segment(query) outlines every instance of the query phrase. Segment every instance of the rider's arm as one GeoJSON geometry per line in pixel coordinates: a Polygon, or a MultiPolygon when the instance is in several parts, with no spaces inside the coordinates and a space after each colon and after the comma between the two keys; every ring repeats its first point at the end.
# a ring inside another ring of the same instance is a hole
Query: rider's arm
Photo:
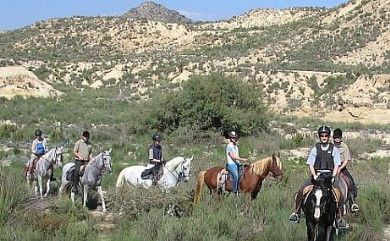
{"type": "Polygon", "coordinates": [[[345,143],[343,146],[344,159],[338,170],[338,173],[340,173],[342,169],[346,167],[348,163],[351,159],[351,155],[348,147],[345,143]]]}
{"type": "Polygon", "coordinates": [[[45,137],[43,140],[43,143],[45,154],[48,150],[47,141],[45,137]]]}
{"type": "Polygon", "coordinates": [[[76,143],[73,151],[76,159],[78,160],[82,160],[84,159],[80,156],[79,151],[79,145],[80,141],[77,141],[76,143]]]}
{"type": "Polygon", "coordinates": [[[316,176],[316,170],[315,172],[314,166],[316,158],[317,152],[315,146],[314,149],[313,147],[309,153],[308,158],[306,162],[306,163],[309,167],[309,171],[310,173],[313,177],[316,176]]]}
{"type": "Polygon", "coordinates": [[[162,161],[157,159],[152,158],[154,157],[154,153],[153,148],[150,148],[149,151],[149,158],[150,162],[159,163],[162,161]]]}
{"type": "Polygon", "coordinates": [[[229,152],[228,154],[231,158],[232,160],[237,161],[244,161],[244,162],[248,160],[245,158],[243,158],[236,156],[234,152],[229,152]]]}
{"type": "Polygon", "coordinates": [[[34,155],[36,152],[36,139],[34,139],[34,141],[32,143],[31,150],[34,155]]]}
{"type": "Polygon", "coordinates": [[[334,164],[334,168],[332,174],[334,176],[336,176],[338,172],[341,161],[340,153],[338,149],[337,148],[333,148],[333,152],[332,152],[334,164]]]}

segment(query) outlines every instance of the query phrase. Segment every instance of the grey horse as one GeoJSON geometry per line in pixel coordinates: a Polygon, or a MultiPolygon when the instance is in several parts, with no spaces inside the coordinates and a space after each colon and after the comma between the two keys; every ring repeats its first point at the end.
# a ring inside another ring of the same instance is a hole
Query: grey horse
{"type": "MultiPolygon", "coordinates": [[[[111,149],[108,151],[104,151],[92,159],[88,163],[85,167],[84,172],[80,179],[80,183],[83,187],[83,206],[86,206],[88,190],[90,188],[96,188],[98,193],[100,196],[102,203],[102,211],[104,212],[106,211],[106,207],[104,199],[103,192],[101,185],[102,180],[102,176],[105,172],[109,173],[112,171],[111,160],[111,149]]],[[[62,171],[62,181],[61,186],[59,190],[59,195],[61,196],[64,189],[65,189],[66,185],[71,182],[67,179],[67,171],[75,165],[72,161],[71,163],[67,163],[64,167],[62,171]]],[[[72,202],[74,203],[76,193],[72,190],[71,195],[72,202]]]]}
{"type": "Polygon", "coordinates": [[[59,147],[56,147],[48,151],[47,153],[40,157],[36,164],[35,168],[31,176],[26,177],[28,185],[31,186],[31,182],[34,187],[36,196],[40,195],[40,198],[46,197],[50,190],[50,178],[52,170],[50,167],[52,164],[55,167],[62,167],[62,160],[63,146],[59,147]],[[46,182],[46,191],[43,196],[43,180],[47,181],[46,182]],[[36,180],[39,186],[35,185],[36,180]],[[37,192],[39,187],[39,193],[37,192]]]}

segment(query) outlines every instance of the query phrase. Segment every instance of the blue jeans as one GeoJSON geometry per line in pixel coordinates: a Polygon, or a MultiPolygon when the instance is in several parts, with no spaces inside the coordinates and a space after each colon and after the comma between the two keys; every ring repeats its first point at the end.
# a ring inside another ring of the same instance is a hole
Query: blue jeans
{"type": "Polygon", "coordinates": [[[238,192],[238,184],[239,178],[238,165],[236,164],[227,164],[226,166],[230,175],[231,175],[232,179],[232,185],[233,191],[234,193],[238,192]]]}

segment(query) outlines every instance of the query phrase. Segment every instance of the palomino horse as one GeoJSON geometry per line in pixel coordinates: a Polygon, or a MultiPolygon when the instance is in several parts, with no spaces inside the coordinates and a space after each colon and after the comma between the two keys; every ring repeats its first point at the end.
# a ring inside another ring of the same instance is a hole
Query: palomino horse
{"type": "MultiPolygon", "coordinates": [[[[256,198],[262,186],[263,181],[271,171],[272,176],[278,180],[282,179],[283,171],[282,164],[279,157],[274,154],[272,156],[255,162],[251,164],[244,167],[243,174],[241,174],[242,177],[239,183],[239,188],[240,192],[251,193],[251,198],[254,199],[256,198]]],[[[201,171],[198,175],[197,185],[194,200],[194,204],[199,204],[201,197],[202,189],[205,182],[211,193],[217,191],[219,187],[218,182],[218,177],[220,173],[223,169],[223,167],[214,167],[207,170],[201,171]]],[[[232,186],[230,178],[226,181],[225,190],[231,193],[232,189],[232,186]]]]}
{"type": "Polygon", "coordinates": [[[43,178],[46,182],[46,191],[44,195],[45,197],[49,194],[50,188],[50,177],[52,173],[52,169],[50,168],[53,164],[56,167],[62,167],[62,158],[63,146],[59,147],[56,147],[50,150],[45,154],[39,158],[37,162],[30,178],[26,177],[29,187],[31,181],[35,189],[35,194],[38,195],[38,188],[39,185],[39,190],[40,198],[43,198],[43,178]],[[38,186],[34,183],[37,181],[38,186]]]}
{"type": "MultiPolygon", "coordinates": [[[[187,181],[189,180],[190,174],[191,162],[193,158],[176,157],[166,163],[163,169],[163,173],[160,179],[156,184],[166,190],[167,190],[177,185],[181,180],[187,181]]],[[[152,180],[148,179],[142,179],[141,174],[147,167],[138,165],[124,168],[120,173],[117,179],[116,188],[119,188],[126,184],[133,186],[142,186],[148,188],[152,186],[152,180]]]]}
{"type": "MultiPolygon", "coordinates": [[[[90,188],[96,188],[98,193],[100,196],[102,203],[102,211],[105,212],[106,208],[105,201],[103,195],[103,191],[101,185],[102,180],[102,176],[105,172],[109,173],[112,171],[111,162],[111,148],[109,151],[105,151],[101,153],[92,159],[88,163],[84,169],[84,174],[80,178],[80,183],[83,187],[83,206],[86,206],[88,190],[90,188]]],[[[69,169],[75,165],[72,161],[71,163],[67,163],[64,167],[62,171],[62,182],[61,186],[59,190],[59,195],[61,196],[63,191],[67,184],[69,184],[71,180],[67,180],[67,173],[69,169]]],[[[75,199],[75,194],[74,190],[71,190],[71,197],[73,203],[75,199]]]]}
{"type": "Polygon", "coordinates": [[[334,194],[332,191],[332,173],[321,173],[317,179],[318,180],[313,181],[314,187],[308,194],[305,199],[303,205],[303,212],[305,213],[307,230],[308,241],[329,241],[334,240],[335,229],[333,227],[334,222],[337,208],[337,204],[335,200],[334,194]]]}

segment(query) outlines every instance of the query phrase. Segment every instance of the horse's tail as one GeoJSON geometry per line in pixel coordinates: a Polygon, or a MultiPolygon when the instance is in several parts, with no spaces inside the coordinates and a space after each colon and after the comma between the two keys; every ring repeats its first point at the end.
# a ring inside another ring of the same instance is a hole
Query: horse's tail
{"type": "Polygon", "coordinates": [[[204,184],[204,176],[206,172],[207,171],[203,170],[199,172],[197,180],[197,184],[194,199],[194,205],[196,205],[200,203],[202,193],[202,189],[204,184]]]}
{"type": "Polygon", "coordinates": [[[119,174],[118,179],[117,177],[116,188],[120,188],[124,185],[124,181],[125,169],[123,169],[119,174]]]}

